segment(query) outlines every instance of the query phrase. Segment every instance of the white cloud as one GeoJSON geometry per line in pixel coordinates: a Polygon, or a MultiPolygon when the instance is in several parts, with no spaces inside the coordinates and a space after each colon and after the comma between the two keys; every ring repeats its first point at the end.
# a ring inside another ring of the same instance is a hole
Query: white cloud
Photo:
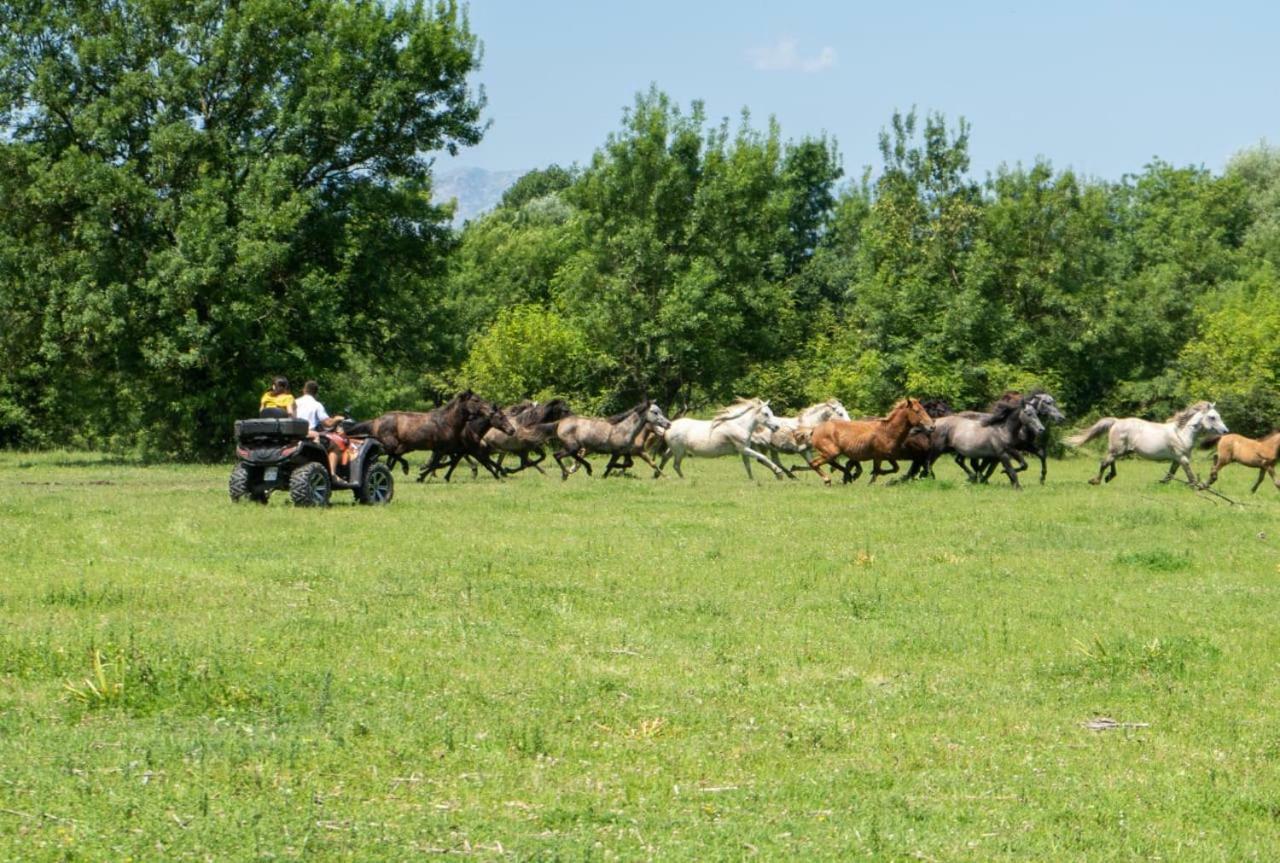
{"type": "Polygon", "coordinates": [[[749,52],[754,68],[761,71],[796,71],[808,73],[820,72],[836,66],[837,56],[835,49],[831,45],[823,46],[815,55],[805,56],[801,54],[798,40],[791,37],[780,38],[773,46],[753,49],[749,52]]]}

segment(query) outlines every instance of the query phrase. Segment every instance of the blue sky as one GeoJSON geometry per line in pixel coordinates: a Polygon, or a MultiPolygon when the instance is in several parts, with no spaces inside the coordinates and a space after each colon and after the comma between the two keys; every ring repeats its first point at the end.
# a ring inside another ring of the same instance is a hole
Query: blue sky
{"type": "Polygon", "coordinates": [[[895,108],[940,111],[952,120],[963,115],[972,125],[971,154],[978,177],[1004,163],[1031,163],[1038,155],[1087,175],[1115,180],[1158,156],[1176,164],[1201,164],[1218,171],[1235,152],[1263,140],[1280,143],[1280,67],[1274,40],[1280,33],[1280,3],[950,3],[921,0],[907,4],[850,2],[670,2],[472,0],[471,25],[484,44],[484,62],[475,80],[485,87],[492,126],[482,143],[454,159],[442,154],[436,168],[473,167],[512,170],[588,161],[638,93],[653,83],[683,104],[702,98],[711,117],[736,116],[746,106],[759,127],[775,115],[787,139],[825,132],[837,138],[847,173],[856,176],[864,165],[879,166],[877,138],[895,108]]]}

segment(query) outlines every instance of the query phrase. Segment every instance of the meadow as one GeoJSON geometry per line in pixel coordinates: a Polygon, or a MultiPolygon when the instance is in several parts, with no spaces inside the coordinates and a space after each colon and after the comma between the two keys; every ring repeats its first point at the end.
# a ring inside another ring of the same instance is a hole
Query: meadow
{"type": "Polygon", "coordinates": [[[344,493],[325,511],[229,503],[226,466],[143,465],[85,453],[0,454],[0,860],[395,860],[457,854],[481,859],[1272,860],[1280,858],[1280,521],[1280,495],[1268,483],[1250,496],[1254,471],[1229,467],[1216,487],[1246,507],[1157,482],[1163,466],[1125,461],[1109,487],[1088,487],[1094,457],[1051,462],[1048,485],[968,487],[952,464],[940,463],[938,480],[888,487],[821,487],[817,479],[748,481],[736,460],[687,462],[685,480],[542,478],[399,484],[390,507],[356,508],[344,493]]]}

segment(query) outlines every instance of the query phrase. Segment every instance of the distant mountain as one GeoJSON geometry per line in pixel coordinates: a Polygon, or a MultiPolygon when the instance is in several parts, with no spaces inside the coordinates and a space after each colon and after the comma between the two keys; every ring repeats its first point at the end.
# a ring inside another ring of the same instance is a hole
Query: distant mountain
{"type": "Polygon", "coordinates": [[[522,170],[504,171],[491,171],[479,168],[456,168],[434,175],[433,202],[442,203],[456,198],[458,204],[454,220],[455,227],[495,207],[501,200],[503,193],[520,177],[527,172],[522,170]]]}

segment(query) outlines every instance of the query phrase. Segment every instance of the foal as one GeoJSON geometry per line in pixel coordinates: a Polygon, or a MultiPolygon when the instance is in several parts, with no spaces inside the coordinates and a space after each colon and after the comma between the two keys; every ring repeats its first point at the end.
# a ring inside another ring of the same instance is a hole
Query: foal
{"type": "Polygon", "coordinates": [[[885,419],[859,421],[829,420],[820,424],[813,430],[811,444],[820,454],[809,462],[809,466],[822,477],[825,484],[830,485],[831,477],[820,468],[843,455],[848,457],[853,466],[853,480],[862,473],[861,462],[879,460],[893,463],[893,470],[880,473],[896,472],[897,463],[891,460],[913,428],[918,427],[932,431],[935,422],[917,399],[908,398],[897,403],[885,419]]]}
{"type": "Polygon", "coordinates": [[[1269,475],[1276,486],[1280,490],[1280,481],[1276,477],[1274,465],[1280,455],[1280,429],[1259,440],[1251,439],[1238,434],[1227,434],[1217,440],[1217,451],[1206,487],[1210,486],[1217,480],[1219,471],[1226,466],[1234,462],[1259,469],[1259,474],[1250,492],[1256,492],[1265,474],[1269,475]]]}

